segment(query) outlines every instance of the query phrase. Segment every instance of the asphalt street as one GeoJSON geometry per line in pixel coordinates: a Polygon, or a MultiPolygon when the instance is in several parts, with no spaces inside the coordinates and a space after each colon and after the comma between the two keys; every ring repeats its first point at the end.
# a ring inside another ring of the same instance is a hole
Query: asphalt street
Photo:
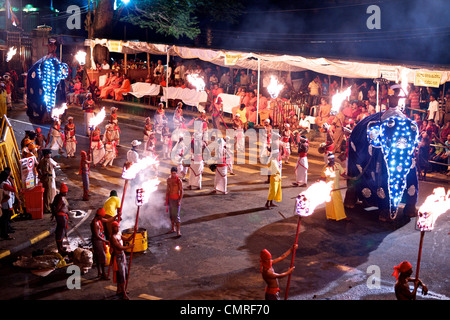
{"type": "MultiPolygon", "coordinates": [[[[133,255],[128,288],[132,300],[263,300],[265,284],[260,274],[259,252],[266,248],[277,258],[294,243],[298,220],[294,213],[294,197],[306,188],[293,187],[296,152],[287,165],[283,165],[282,182],[283,201],[271,209],[263,208],[269,191],[265,176],[260,175],[261,164],[235,164],[234,176],[228,175],[228,195],[211,195],[215,174],[205,167],[202,190],[186,190],[181,207],[181,238],[168,233],[170,223],[164,207],[165,180],[173,163],[168,160],[160,161],[160,188],[152,195],[151,202],[141,209],[139,227],[148,230],[148,250],[133,255]]],[[[394,266],[405,260],[410,261],[415,271],[421,232],[415,230],[415,219],[406,219],[397,223],[380,223],[376,211],[367,210],[360,205],[345,211],[350,221],[331,221],[326,219],[324,205],[320,205],[312,216],[301,219],[298,249],[295,256],[295,268],[290,283],[289,300],[393,300],[395,279],[391,274],[394,266]]],[[[121,198],[124,182],[121,177],[122,167],[132,139],[142,140],[144,118],[118,112],[121,135],[119,154],[112,168],[93,168],[90,175],[91,195],[90,201],[82,201],[82,184],[78,172],[80,157],[73,159],[55,155],[54,159],[60,164],[57,174],[57,185],[64,181],[69,187],[68,199],[71,209],[87,212],[87,216],[73,219],[72,231],[69,236],[71,248],[90,240],[89,224],[96,209],[101,207],[112,189],[117,190],[121,198]]],[[[69,289],[67,285],[68,274],[66,268],[57,269],[45,277],[36,276],[28,270],[13,266],[12,262],[20,255],[29,256],[36,249],[55,250],[54,236],[49,236],[16,254],[0,262],[0,299],[59,300],[115,300],[115,287],[112,281],[98,281],[95,267],[82,276],[81,289],[69,289]]],[[[417,300],[448,300],[450,296],[450,282],[448,277],[450,217],[448,213],[437,219],[435,230],[425,233],[420,271],[420,277],[430,290],[428,296],[418,295],[417,300]]],[[[73,115],[77,130],[77,152],[88,149],[89,140],[84,134],[83,116],[80,107],[70,107],[66,114],[73,115]]],[[[31,123],[21,107],[9,115],[18,141],[23,138],[24,131],[39,125],[31,123]]],[[[448,180],[432,179],[420,182],[418,208],[435,187],[449,187],[448,180]]],[[[310,151],[308,185],[316,181],[324,164],[322,156],[310,151]]],[[[124,217],[133,221],[137,212],[132,199],[124,205],[124,217]]],[[[291,256],[274,266],[276,272],[283,272],[289,268],[291,256]]],[[[284,297],[287,277],[280,280],[281,296],[284,297]]],[[[44,134],[48,132],[49,125],[40,125],[44,134]]],[[[51,223],[47,214],[40,223],[51,223]]],[[[21,233],[20,221],[14,223],[21,233]]]]}

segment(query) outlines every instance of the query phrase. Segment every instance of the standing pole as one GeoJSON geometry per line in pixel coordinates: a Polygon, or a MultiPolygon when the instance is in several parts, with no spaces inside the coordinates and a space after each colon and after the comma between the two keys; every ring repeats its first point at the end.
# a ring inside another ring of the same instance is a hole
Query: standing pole
{"type": "MultiPolygon", "coordinates": [[[[417,280],[419,279],[419,275],[421,259],[422,249],[423,245],[423,241],[425,233],[425,231],[421,231],[420,240],[418,255],[416,270],[416,272],[415,279],[417,280]]],[[[414,296],[414,301],[416,298],[416,296],[414,296]]],[[[415,284],[415,288],[416,290],[416,286],[415,284]]]]}
{"type": "MultiPolygon", "coordinates": [[[[290,267],[291,269],[294,265],[295,253],[296,252],[295,245],[299,244],[298,243],[299,233],[301,224],[301,220],[302,216],[300,215],[299,214],[298,219],[297,228],[295,242],[294,247],[292,253],[291,263],[290,267]]],[[[292,272],[291,272],[288,277],[285,295],[285,300],[289,299],[288,298],[289,289],[292,272]]]]}
{"type": "Polygon", "coordinates": [[[120,207],[118,212],[118,216],[117,221],[120,222],[121,218],[122,211],[125,197],[127,187],[129,180],[127,179],[125,179],[123,191],[120,207]]]}
{"type": "Polygon", "coordinates": [[[256,121],[255,125],[258,125],[259,123],[259,113],[260,95],[260,58],[258,58],[258,75],[257,82],[258,80],[257,87],[257,110],[256,121]]]}
{"type": "Polygon", "coordinates": [[[127,275],[125,289],[126,290],[128,285],[130,272],[132,260],[133,253],[134,251],[134,247],[137,230],[137,226],[138,224],[140,207],[143,205],[143,194],[144,192],[142,188],[136,190],[136,203],[138,208],[137,211],[134,229],[133,234],[133,238],[132,242],[133,246],[131,247],[130,258],[127,275]]]}
{"type": "Polygon", "coordinates": [[[137,225],[139,217],[140,206],[138,206],[136,217],[136,219],[133,234],[133,238],[132,243],[133,245],[130,252],[130,258],[127,275],[125,289],[126,290],[128,285],[130,272],[132,260],[134,248],[135,241],[137,229],[137,225]]]}

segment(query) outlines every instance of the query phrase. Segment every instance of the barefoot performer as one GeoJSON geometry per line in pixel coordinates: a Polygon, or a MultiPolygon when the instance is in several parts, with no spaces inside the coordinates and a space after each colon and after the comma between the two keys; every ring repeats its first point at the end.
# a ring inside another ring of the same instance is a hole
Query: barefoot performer
{"type": "Polygon", "coordinates": [[[276,273],[273,268],[273,264],[274,264],[288,257],[290,253],[295,251],[298,247],[297,243],[291,247],[291,248],[278,258],[272,259],[271,253],[266,249],[262,250],[260,254],[260,271],[264,280],[267,285],[265,291],[265,300],[280,300],[279,293],[280,292],[278,279],[286,276],[292,273],[295,267],[291,267],[288,271],[280,274],[276,273]]]}

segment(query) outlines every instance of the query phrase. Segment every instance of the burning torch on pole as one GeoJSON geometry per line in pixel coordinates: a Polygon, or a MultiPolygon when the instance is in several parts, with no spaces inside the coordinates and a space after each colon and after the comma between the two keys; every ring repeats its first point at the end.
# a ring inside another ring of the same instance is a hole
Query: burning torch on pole
{"type": "Polygon", "coordinates": [[[277,100],[278,97],[280,93],[284,87],[281,83],[279,83],[276,77],[272,75],[271,75],[269,84],[267,87],[268,92],[272,99],[276,101],[277,106],[281,112],[282,117],[284,122],[286,123],[287,122],[285,118],[283,110],[281,105],[277,100]]]}
{"type": "Polygon", "coordinates": [[[90,160],[94,157],[92,156],[91,158],[92,148],[93,132],[97,126],[101,124],[106,116],[105,107],[103,107],[100,112],[93,117],[89,119],[89,123],[88,124],[90,132],[89,155],[89,160],[90,160]]]}
{"type": "Polygon", "coordinates": [[[434,229],[435,223],[438,217],[443,214],[447,212],[450,208],[450,190],[446,193],[444,187],[439,187],[434,189],[432,194],[427,197],[425,201],[419,209],[416,222],[416,230],[419,230],[421,234],[420,238],[418,255],[415,280],[416,278],[415,289],[416,290],[418,285],[417,280],[419,277],[421,259],[423,243],[425,232],[430,232],[434,229]]]}
{"type": "MultiPolygon", "coordinates": [[[[296,197],[295,211],[298,216],[298,220],[295,241],[295,245],[298,245],[298,240],[302,217],[307,217],[312,215],[317,206],[331,200],[331,195],[333,183],[332,181],[328,182],[323,181],[319,181],[311,185],[308,189],[301,193],[296,197]]],[[[292,272],[288,277],[286,289],[285,294],[285,300],[289,299],[288,298],[290,283],[292,272]]],[[[292,253],[291,263],[290,267],[292,268],[294,266],[295,254],[295,249],[292,253]]]]}

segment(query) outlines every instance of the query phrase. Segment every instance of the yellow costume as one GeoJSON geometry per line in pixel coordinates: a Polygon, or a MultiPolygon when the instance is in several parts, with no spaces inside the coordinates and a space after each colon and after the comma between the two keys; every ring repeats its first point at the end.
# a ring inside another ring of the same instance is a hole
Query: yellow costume
{"type": "MultiPolygon", "coordinates": [[[[335,220],[338,221],[346,218],[343,202],[342,196],[340,190],[336,190],[331,192],[331,201],[326,203],[326,215],[327,219],[335,220]]],[[[321,173],[321,177],[326,179],[326,183],[327,182],[334,180],[333,184],[332,189],[336,189],[339,188],[339,184],[340,176],[346,172],[339,163],[336,163],[332,166],[325,166],[321,173]]]]}
{"type": "Polygon", "coordinates": [[[270,181],[269,192],[267,200],[272,201],[281,202],[282,200],[281,178],[281,171],[279,161],[272,159],[270,164],[270,168],[271,172],[270,181]]]}

